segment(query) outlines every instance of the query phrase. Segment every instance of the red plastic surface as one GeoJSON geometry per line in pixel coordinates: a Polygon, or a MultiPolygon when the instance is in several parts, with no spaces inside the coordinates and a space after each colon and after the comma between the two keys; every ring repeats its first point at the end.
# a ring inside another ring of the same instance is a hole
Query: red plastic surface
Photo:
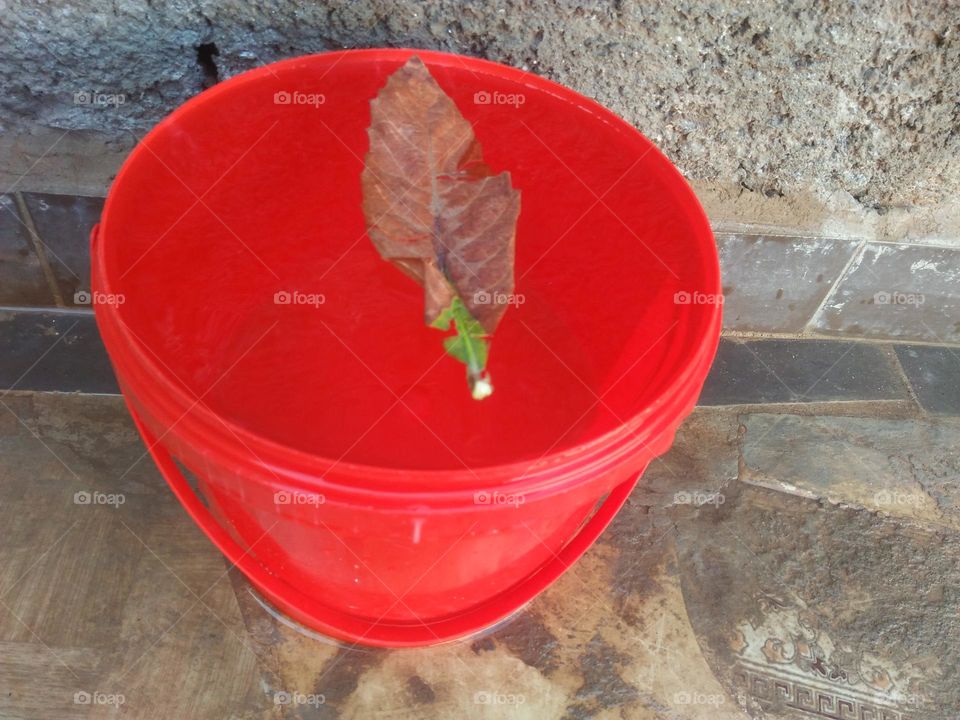
{"type": "Polygon", "coordinates": [[[379,258],[364,232],[359,180],[371,99],[411,50],[338,52],[286,61],[230,79],[186,104],[157,127],[131,155],[114,184],[93,242],[95,292],[123,295],[123,304],[96,304],[97,320],[125,395],[169,484],[203,529],[273,603],[303,623],[339,638],[380,645],[422,645],[471,633],[510,613],[545,587],[595,539],[651,458],[667,449],[677,426],[695,402],[719,340],[720,305],[700,302],[677,303],[676,293],[700,299],[721,293],[716,250],[702,209],[675,169],[643,136],[594,103],[549,81],[492,63],[438,53],[418,53],[472,124],[493,170],[509,170],[522,195],[517,241],[517,292],[525,302],[509,310],[492,343],[490,368],[497,391],[481,404],[469,399],[460,363],[443,356],[439,333],[422,326],[422,290],[379,258]],[[169,455],[194,471],[206,508],[190,496],[169,455]],[[322,304],[276,304],[278,291],[323,296],[322,304]]]}
{"type": "MultiPolygon", "coordinates": [[[[556,580],[595,540],[622,506],[636,483],[636,476],[615,488],[573,538],[538,572],[529,576],[523,583],[502,596],[494,596],[465,613],[431,623],[416,623],[404,627],[402,637],[389,623],[355,617],[327,604],[323,597],[311,597],[280,581],[234,540],[198,498],[169,454],[156,440],[132,411],[134,422],[143,436],[158,467],[174,493],[192,518],[224,555],[252,581],[274,605],[281,608],[293,619],[316,630],[344,639],[374,645],[401,646],[419,646],[467,635],[494,623],[513,612],[556,580]]],[[[403,604],[403,597],[397,594],[396,604],[403,604]]]]}

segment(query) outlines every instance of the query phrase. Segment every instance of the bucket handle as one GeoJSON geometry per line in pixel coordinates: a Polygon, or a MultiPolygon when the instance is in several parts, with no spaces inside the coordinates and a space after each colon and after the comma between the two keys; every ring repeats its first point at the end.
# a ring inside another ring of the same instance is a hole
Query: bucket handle
{"type": "MultiPolygon", "coordinates": [[[[230,562],[244,573],[265,594],[273,596],[277,593],[267,590],[275,585],[276,579],[265,571],[262,565],[227,532],[198,497],[167,449],[160,444],[146,427],[137,413],[128,401],[127,405],[135,425],[161,474],[188,514],[215,546],[230,562]]],[[[294,606],[302,602],[292,602],[294,606]]],[[[288,603],[290,598],[284,598],[288,603]]]]}
{"type": "MultiPolygon", "coordinates": [[[[253,585],[279,608],[296,610],[301,621],[311,619],[324,625],[309,609],[317,603],[285,583],[278,584],[278,578],[270,573],[224,529],[207,507],[202,503],[166,448],[162,447],[146,427],[129,401],[128,408],[133,420],[161,474],[189,515],[222,554],[250,580],[253,585]]],[[[596,540],[623,505],[642,474],[638,472],[612,490],[577,534],[538,571],[507,591],[512,607],[504,611],[504,598],[497,604],[498,609],[481,610],[477,613],[479,621],[473,631],[479,631],[517,610],[549,586],[573,564],[596,540]]],[[[395,647],[423,644],[397,642],[395,636],[388,642],[378,640],[372,628],[364,634],[366,644],[395,647]]],[[[337,628],[328,626],[328,634],[337,635],[337,628]]],[[[391,631],[396,632],[398,628],[393,626],[391,631]]],[[[424,627],[416,627],[419,633],[424,627]]]]}

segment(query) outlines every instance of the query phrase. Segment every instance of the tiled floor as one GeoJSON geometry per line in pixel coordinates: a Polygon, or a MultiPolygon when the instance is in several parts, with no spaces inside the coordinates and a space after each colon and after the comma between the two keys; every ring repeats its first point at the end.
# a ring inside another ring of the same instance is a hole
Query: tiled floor
{"type": "Polygon", "coordinates": [[[389,651],[343,646],[304,632],[270,611],[192,523],[162,481],[126,413],[89,309],[74,305],[74,291],[86,288],[87,263],[73,238],[86,235],[100,207],[96,200],[64,200],[26,193],[0,210],[0,390],[0,459],[0,718],[366,718],[709,719],[959,720],[960,700],[960,348],[821,340],[725,339],[696,411],[680,430],[671,452],[651,465],[621,513],[593,548],[561,580],[507,622],[477,638],[421,650],[389,651]],[[25,206],[44,249],[45,272],[20,212],[25,206]]]}
{"type": "Polygon", "coordinates": [[[24,202],[36,228],[38,236],[43,240],[45,253],[57,286],[67,306],[83,305],[82,298],[76,293],[89,288],[90,260],[87,250],[90,231],[100,214],[104,203],[103,198],[39,193],[24,193],[24,202]]]}
{"type": "Polygon", "coordinates": [[[118,396],[17,392],[4,396],[0,417],[0,526],[5,530],[0,559],[0,718],[136,717],[335,718],[736,718],[867,717],[955,719],[960,702],[960,509],[959,419],[950,417],[877,418],[872,402],[845,403],[845,416],[754,412],[735,407],[701,408],[685,423],[670,454],[656,462],[600,542],[555,585],[509,622],[482,637],[424,650],[394,652],[341,646],[301,633],[272,615],[187,518],[151,464],[118,396]],[[851,706],[862,715],[818,715],[804,712],[813,703],[851,706]]]}

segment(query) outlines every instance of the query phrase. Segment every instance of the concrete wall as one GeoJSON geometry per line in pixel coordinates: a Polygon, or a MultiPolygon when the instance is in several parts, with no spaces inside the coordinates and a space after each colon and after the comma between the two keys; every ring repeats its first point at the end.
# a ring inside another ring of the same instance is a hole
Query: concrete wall
{"type": "MultiPolygon", "coordinates": [[[[466,3],[443,0],[422,3],[376,0],[316,4],[275,0],[254,3],[175,0],[96,2],[7,0],[0,17],[0,81],[0,182],[24,190],[100,196],[135,139],[177,105],[215,82],[259,65],[294,55],[347,47],[416,46],[486,57],[545,75],[605,104],[653,139],[690,179],[720,235],[733,302],[745,303],[727,314],[732,329],[762,332],[873,333],[860,321],[833,317],[829,307],[842,299],[836,286],[867,259],[866,243],[892,243],[892,256],[906,258],[906,278],[897,275],[880,290],[915,290],[914,264],[936,262],[935,295],[949,299],[933,322],[944,331],[955,308],[952,287],[960,277],[960,102],[960,3],[930,0],[845,2],[644,2],[576,3],[541,0],[466,3]],[[787,296],[782,311],[758,323],[741,319],[769,294],[787,296]],[[74,101],[91,92],[124,95],[124,104],[100,106],[74,101]],[[810,261],[825,266],[813,286],[798,277],[810,261]],[[786,267],[774,288],[764,267],[786,267]]],[[[912,319],[887,317],[892,331],[912,319]]],[[[853,305],[869,296],[853,294],[853,305]]]]}

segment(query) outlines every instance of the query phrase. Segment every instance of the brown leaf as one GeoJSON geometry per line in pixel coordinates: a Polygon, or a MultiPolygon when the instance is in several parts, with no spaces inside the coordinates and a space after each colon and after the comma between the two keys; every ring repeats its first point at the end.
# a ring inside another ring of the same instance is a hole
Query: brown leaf
{"type": "Polygon", "coordinates": [[[425,287],[425,320],[430,325],[458,294],[473,317],[492,334],[508,305],[492,301],[513,293],[515,230],[519,209],[519,192],[512,188],[509,173],[491,175],[470,125],[416,55],[392,75],[371,105],[370,146],[362,176],[363,206],[369,235],[378,252],[425,287]]]}

